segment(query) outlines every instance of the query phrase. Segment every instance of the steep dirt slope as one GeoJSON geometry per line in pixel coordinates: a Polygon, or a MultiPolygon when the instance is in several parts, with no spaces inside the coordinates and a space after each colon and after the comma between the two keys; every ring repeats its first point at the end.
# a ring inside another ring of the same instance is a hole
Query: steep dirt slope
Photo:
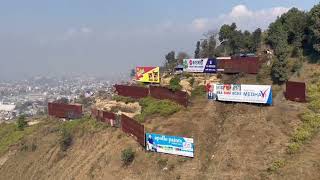
{"type": "Polygon", "coordinates": [[[27,141],[35,142],[38,146],[34,152],[26,151],[20,151],[17,147],[12,147],[12,153],[0,168],[1,179],[140,179],[220,179],[320,179],[319,169],[320,165],[319,153],[320,143],[318,134],[304,147],[302,152],[293,156],[287,160],[286,166],[275,173],[269,173],[267,169],[274,160],[282,158],[285,153],[290,137],[300,122],[298,115],[304,111],[306,104],[286,101],[280,93],[275,98],[275,103],[272,107],[241,103],[232,103],[210,102],[204,97],[193,99],[191,106],[167,118],[155,116],[148,118],[145,123],[147,132],[167,134],[195,138],[195,155],[193,159],[169,155],[145,152],[132,138],[125,135],[118,129],[108,128],[98,133],[87,133],[77,136],[74,143],[66,153],[60,153],[58,142],[58,134],[55,130],[54,124],[44,126],[42,130],[27,138],[27,141]],[[123,167],[120,160],[121,150],[131,146],[137,154],[133,163],[127,167],[123,167]]]}

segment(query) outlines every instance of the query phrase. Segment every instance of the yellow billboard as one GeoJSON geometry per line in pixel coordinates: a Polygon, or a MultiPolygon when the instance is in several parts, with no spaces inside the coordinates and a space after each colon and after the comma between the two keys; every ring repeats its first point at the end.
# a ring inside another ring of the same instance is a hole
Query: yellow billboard
{"type": "Polygon", "coordinates": [[[160,68],[158,67],[136,67],[136,81],[143,82],[156,83],[160,83],[160,74],[159,76],[160,68]]]}

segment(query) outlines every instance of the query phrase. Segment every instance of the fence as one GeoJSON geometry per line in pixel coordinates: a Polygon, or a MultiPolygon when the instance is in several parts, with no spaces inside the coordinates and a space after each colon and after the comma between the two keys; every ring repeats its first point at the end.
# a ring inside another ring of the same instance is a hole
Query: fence
{"type": "Polygon", "coordinates": [[[82,115],[82,105],[76,104],[71,104],[53,103],[48,103],[48,115],[53,116],[59,118],[64,118],[73,119],[80,118],[82,115]]]}
{"type": "Polygon", "coordinates": [[[116,90],[118,94],[119,95],[127,97],[140,98],[148,97],[149,93],[151,97],[162,100],[167,99],[175,102],[183,106],[187,107],[188,103],[188,95],[186,92],[180,91],[173,91],[165,87],[151,86],[147,88],[132,86],[119,85],[115,85],[116,90]]]}
{"type": "Polygon", "coordinates": [[[151,97],[162,100],[165,99],[171,100],[183,106],[187,107],[188,103],[188,96],[186,92],[180,91],[173,91],[169,89],[162,87],[150,86],[150,93],[151,97]]]}
{"type": "Polygon", "coordinates": [[[121,127],[122,131],[131,135],[135,136],[138,143],[144,147],[145,147],[145,130],[143,125],[132,119],[124,115],[121,115],[121,127]]]}
{"type": "Polygon", "coordinates": [[[147,97],[149,93],[149,89],[147,88],[135,86],[118,85],[115,85],[115,88],[118,94],[118,95],[128,97],[135,98],[137,99],[147,97]]]}
{"type": "Polygon", "coordinates": [[[240,73],[257,74],[259,71],[261,64],[259,61],[260,60],[256,57],[234,57],[231,59],[222,59],[218,60],[218,69],[224,69],[223,73],[240,73]]]}
{"type": "Polygon", "coordinates": [[[286,90],[285,95],[286,99],[293,101],[302,102],[306,102],[306,84],[303,82],[297,82],[289,81],[287,82],[286,83],[286,90]]]}
{"type": "Polygon", "coordinates": [[[112,126],[119,126],[120,124],[116,115],[117,114],[111,113],[113,112],[108,112],[95,109],[92,109],[91,112],[91,116],[95,118],[96,120],[107,123],[112,126]]]}

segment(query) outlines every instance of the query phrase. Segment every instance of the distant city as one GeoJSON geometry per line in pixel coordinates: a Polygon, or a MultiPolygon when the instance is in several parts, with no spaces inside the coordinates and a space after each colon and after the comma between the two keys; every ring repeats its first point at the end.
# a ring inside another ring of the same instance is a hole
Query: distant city
{"type": "Polygon", "coordinates": [[[0,82],[0,122],[12,120],[21,115],[32,116],[37,115],[46,114],[47,108],[47,103],[62,99],[67,100],[70,102],[74,102],[81,97],[89,97],[97,92],[101,91],[105,91],[110,92],[112,89],[112,84],[109,80],[105,80],[101,78],[89,77],[74,77],[64,78],[42,77],[38,76],[27,80],[13,81],[0,82]]]}

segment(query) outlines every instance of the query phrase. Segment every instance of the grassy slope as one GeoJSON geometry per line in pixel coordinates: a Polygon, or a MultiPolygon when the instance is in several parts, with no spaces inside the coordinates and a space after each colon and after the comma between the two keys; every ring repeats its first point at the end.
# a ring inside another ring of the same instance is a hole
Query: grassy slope
{"type": "MultiPolygon", "coordinates": [[[[270,174],[267,170],[274,161],[279,160],[278,164],[282,167],[282,160],[286,154],[287,146],[295,131],[302,124],[298,116],[306,110],[308,105],[284,100],[283,96],[277,96],[277,103],[272,107],[264,107],[247,104],[209,102],[203,97],[194,97],[191,107],[178,112],[171,116],[163,117],[156,115],[151,118],[147,118],[145,125],[148,132],[160,133],[194,138],[196,151],[194,159],[154,153],[146,153],[132,138],[125,135],[118,129],[110,128],[95,128],[95,122],[85,120],[60,124],[45,124],[36,131],[36,136],[37,149],[33,152],[18,152],[0,168],[0,173],[4,178],[12,179],[99,179],[186,179],[294,179],[298,177],[313,178],[320,178],[318,159],[313,157],[320,157],[318,152],[319,146],[318,135],[303,147],[300,153],[294,154],[285,160],[285,166],[281,168],[275,173],[270,174]],[[63,154],[59,153],[59,131],[52,130],[53,127],[59,128],[64,127],[74,134],[74,144],[63,154]],[[131,146],[137,154],[133,164],[126,168],[122,167],[120,158],[122,150],[131,146]],[[163,170],[165,166],[167,170],[163,170]]],[[[240,79],[246,82],[251,80],[240,79]]]]}

